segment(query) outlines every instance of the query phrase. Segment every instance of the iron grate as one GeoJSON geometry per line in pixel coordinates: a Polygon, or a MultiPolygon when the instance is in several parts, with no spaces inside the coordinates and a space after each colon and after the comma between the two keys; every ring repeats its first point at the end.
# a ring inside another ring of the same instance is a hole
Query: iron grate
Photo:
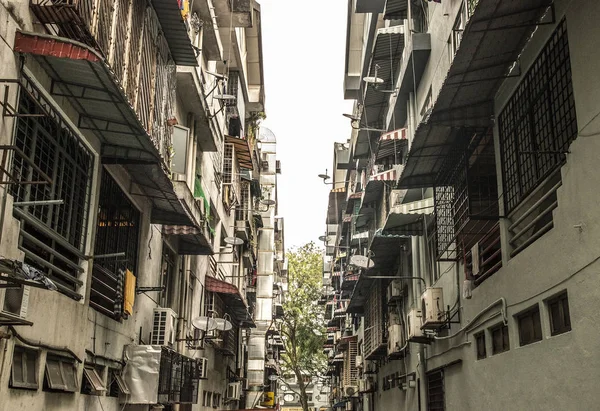
{"type": "Polygon", "coordinates": [[[42,180],[43,178],[31,164],[35,165],[51,178],[51,184],[12,185],[11,192],[15,202],[58,200],[65,201],[60,205],[34,205],[14,208],[14,215],[21,220],[21,235],[19,239],[19,246],[25,253],[26,262],[43,271],[56,281],[60,290],[77,299],[82,298],[76,291],[82,283],[78,278],[80,259],[83,255],[85,247],[94,156],[49,102],[32,84],[24,74],[22,82],[25,92],[21,93],[18,110],[22,116],[17,117],[14,140],[14,145],[23,152],[24,156],[16,151],[13,159],[12,172],[17,179],[42,180]]]}
{"type": "Polygon", "coordinates": [[[538,183],[562,165],[567,160],[565,155],[571,143],[577,136],[577,125],[572,83],[566,20],[563,19],[559,24],[501,113],[499,117],[500,149],[501,147],[505,211],[508,215],[537,187],[538,183]]]}

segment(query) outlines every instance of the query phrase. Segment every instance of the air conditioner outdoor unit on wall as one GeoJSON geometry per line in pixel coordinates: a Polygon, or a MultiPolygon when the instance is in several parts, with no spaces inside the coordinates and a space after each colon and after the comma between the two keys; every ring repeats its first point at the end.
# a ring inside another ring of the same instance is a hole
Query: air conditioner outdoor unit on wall
{"type": "Polygon", "coordinates": [[[6,314],[17,317],[21,319],[25,319],[27,315],[29,298],[30,290],[30,286],[23,285],[19,288],[5,288],[3,294],[0,290],[0,311],[6,314]]]}
{"type": "Polygon", "coordinates": [[[207,379],[208,369],[208,359],[206,358],[198,358],[197,360],[198,374],[200,379],[207,379]]]}
{"type": "Polygon", "coordinates": [[[422,326],[424,328],[436,328],[445,323],[446,319],[443,296],[443,289],[440,287],[431,287],[426,289],[421,298],[422,326]]]}
{"type": "Polygon", "coordinates": [[[403,285],[402,280],[396,279],[395,279],[388,285],[387,290],[387,299],[388,303],[398,299],[402,296],[403,292],[403,285]]]}
{"type": "Polygon", "coordinates": [[[362,369],[364,365],[363,361],[363,357],[362,355],[358,355],[355,357],[355,361],[356,367],[362,369]]]}
{"type": "Polygon", "coordinates": [[[407,331],[408,337],[408,342],[419,342],[418,340],[423,338],[424,335],[421,329],[421,311],[416,309],[411,309],[407,316],[407,324],[406,322],[408,333],[407,331]]]}
{"type": "Polygon", "coordinates": [[[171,347],[175,344],[175,339],[177,320],[177,315],[171,308],[155,308],[154,313],[153,328],[151,336],[151,345],[163,345],[171,347]]]}
{"type": "Polygon", "coordinates": [[[346,397],[350,397],[356,395],[358,392],[358,387],[356,386],[344,386],[344,391],[343,389],[344,394],[346,397]]]}
{"type": "Polygon", "coordinates": [[[234,383],[229,383],[227,387],[226,398],[228,400],[239,400],[240,396],[241,388],[241,382],[232,382],[234,383]]]}
{"type": "Polygon", "coordinates": [[[389,326],[388,331],[389,332],[388,339],[388,355],[396,354],[400,352],[404,346],[404,341],[402,333],[402,325],[398,324],[394,324],[389,326]]]}

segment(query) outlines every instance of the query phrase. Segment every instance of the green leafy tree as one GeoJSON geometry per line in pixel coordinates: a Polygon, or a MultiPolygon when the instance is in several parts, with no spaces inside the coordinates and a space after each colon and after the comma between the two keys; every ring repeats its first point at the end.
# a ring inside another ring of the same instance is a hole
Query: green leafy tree
{"type": "Polygon", "coordinates": [[[308,411],[308,400],[307,391],[310,379],[322,376],[326,369],[326,357],[322,350],[325,339],[326,331],[324,327],[323,310],[317,303],[321,295],[322,285],[323,255],[321,250],[311,242],[301,247],[292,249],[287,255],[288,265],[288,291],[284,305],[285,314],[282,326],[282,331],[286,351],[281,357],[284,374],[294,374],[298,382],[298,393],[303,411],[308,411]]]}

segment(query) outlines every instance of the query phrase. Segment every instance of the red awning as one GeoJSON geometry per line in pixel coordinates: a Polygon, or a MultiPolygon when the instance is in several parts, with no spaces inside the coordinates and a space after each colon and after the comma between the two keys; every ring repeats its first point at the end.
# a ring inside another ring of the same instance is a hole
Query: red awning
{"type": "Polygon", "coordinates": [[[396,179],[396,168],[389,170],[371,176],[370,180],[373,181],[395,181],[396,179]]]}
{"type": "Polygon", "coordinates": [[[402,128],[386,133],[382,134],[379,141],[396,140],[406,140],[407,138],[407,130],[406,128],[402,128]]]}
{"type": "Polygon", "coordinates": [[[225,281],[219,280],[213,277],[207,275],[205,278],[205,289],[208,291],[220,294],[227,306],[236,319],[242,322],[242,327],[245,326],[256,327],[248,311],[248,307],[245,301],[241,295],[238,288],[234,285],[225,281]]]}

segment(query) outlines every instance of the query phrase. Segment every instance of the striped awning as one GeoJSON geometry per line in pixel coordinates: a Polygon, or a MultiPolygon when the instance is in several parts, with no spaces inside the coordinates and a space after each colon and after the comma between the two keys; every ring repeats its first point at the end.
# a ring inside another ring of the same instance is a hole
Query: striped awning
{"type": "Polygon", "coordinates": [[[372,175],[370,178],[371,181],[396,181],[397,177],[396,168],[395,168],[383,172],[372,175]]]}
{"type": "Polygon", "coordinates": [[[434,206],[433,197],[425,199],[403,204],[393,206],[390,210],[382,231],[384,235],[394,234],[399,235],[423,235],[423,221],[424,215],[431,214],[434,212],[434,206]]]}
{"type": "Polygon", "coordinates": [[[407,129],[405,128],[400,128],[402,129],[393,130],[393,131],[382,134],[379,140],[381,141],[398,140],[406,140],[407,138],[407,129]]]}
{"type": "Polygon", "coordinates": [[[336,271],[338,272],[333,272],[332,275],[332,277],[340,277],[341,273],[342,272],[336,271]]]}

